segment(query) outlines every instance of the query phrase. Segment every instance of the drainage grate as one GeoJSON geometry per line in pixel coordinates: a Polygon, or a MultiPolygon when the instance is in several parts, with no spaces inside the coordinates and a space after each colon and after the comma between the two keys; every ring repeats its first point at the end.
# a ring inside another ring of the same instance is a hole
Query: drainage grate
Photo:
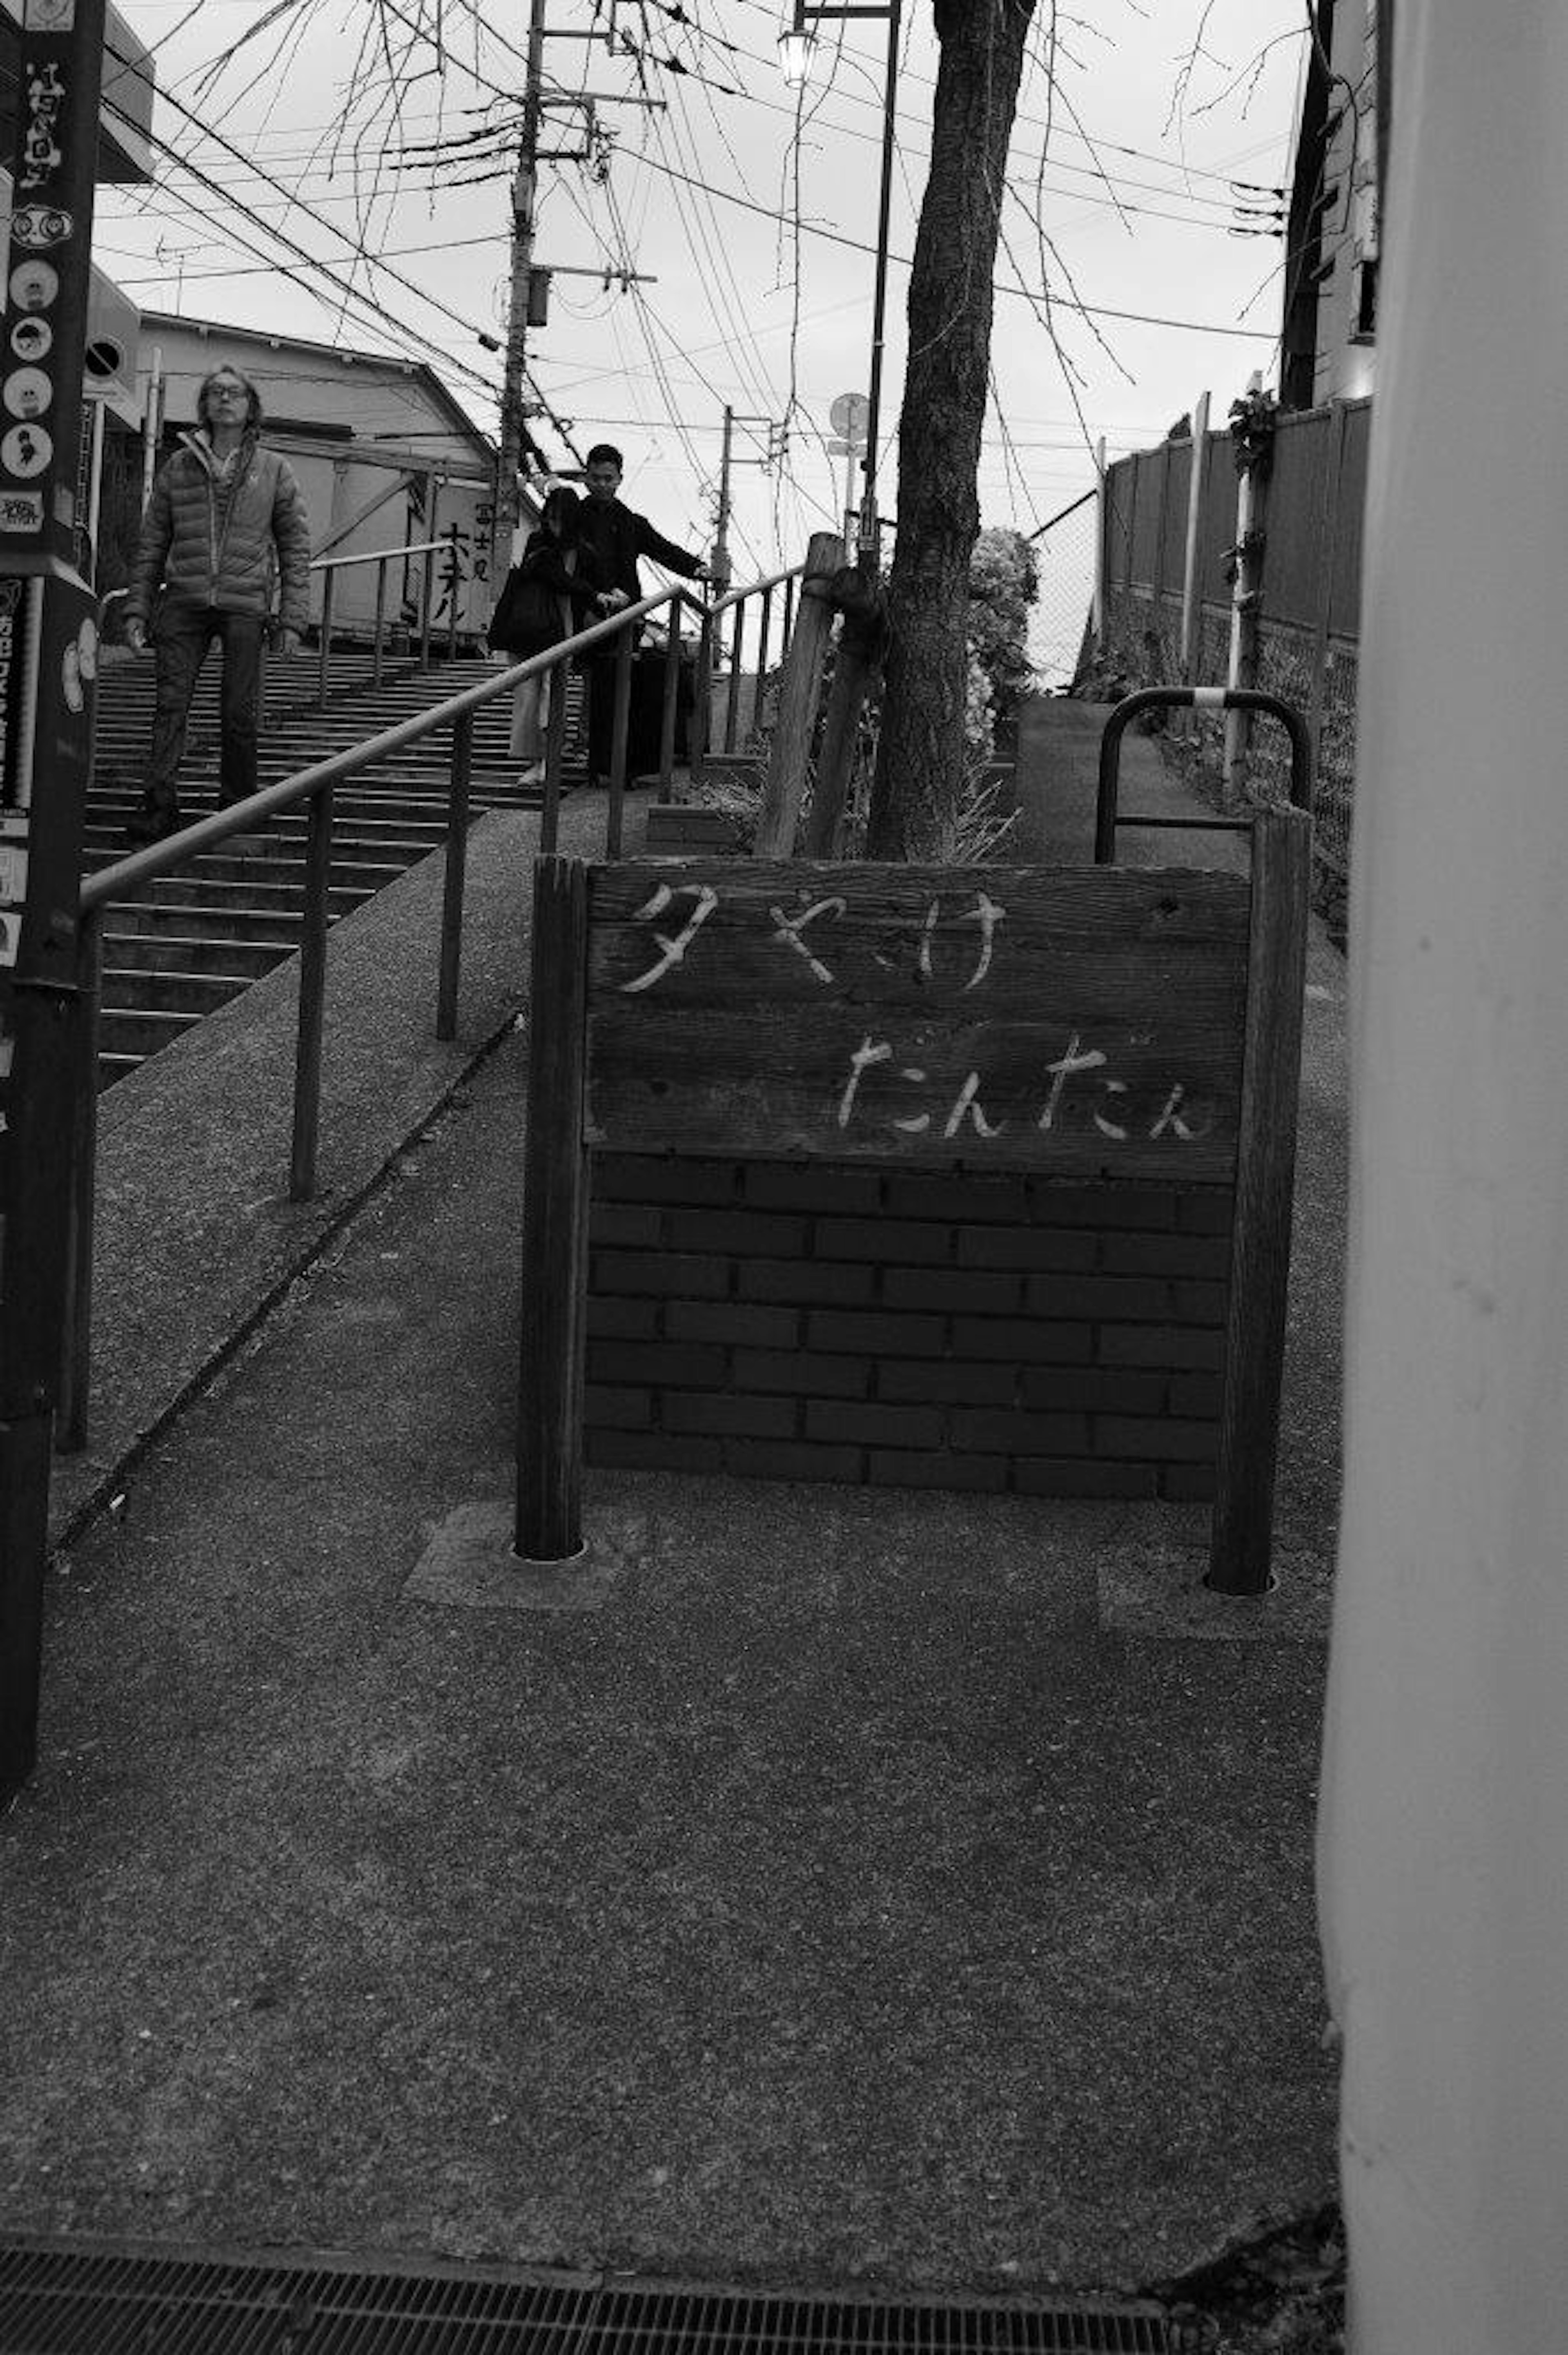
{"type": "Polygon", "coordinates": [[[803,2295],[450,2265],[414,2270],[323,2258],[251,2261],[0,2239],[0,2355],[1173,2355],[1179,2344],[1159,2308],[1086,2303],[882,2300],[873,2296],[803,2295]]]}

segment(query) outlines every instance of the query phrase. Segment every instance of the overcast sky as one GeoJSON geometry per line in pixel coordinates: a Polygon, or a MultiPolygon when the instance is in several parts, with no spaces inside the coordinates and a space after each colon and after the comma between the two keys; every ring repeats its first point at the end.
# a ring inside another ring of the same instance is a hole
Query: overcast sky
{"type": "MultiPolygon", "coordinates": [[[[800,111],[776,64],[782,0],[548,0],[546,85],[562,99],[588,91],[595,105],[551,105],[543,145],[571,154],[542,164],[535,261],[556,266],[548,324],[528,337],[536,387],[580,449],[608,437],[628,452],[627,496],[675,539],[705,548],[712,535],[725,405],[736,411],[733,545],[738,579],[793,562],[842,505],[844,464],[824,449],[833,397],[867,389],[887,36],[877,19],[820,27],[819,68],[800,111]],[[783,464],[756,463],[788,421],[783,464]]],[[[501,336],[508,270],[509,200],[529,0],[122,0],[133,28],[157,53],[158,186],[100,194],[96,250],[101,264],[143,305],[429,359],[485,431],[495,432],[501,362],[478,338],[501,336]]],[[[1287,178],[1305,48],[1302,0],[1109,0],[1059,27],[1054,104],[1044,60],[1051,18],[1042,0],[1012,149],[995,312],[994,389],[980,478],[983,522],[1034,529],[1093,482],[1092,445],[1103,435],[1111,453],[1154,441],[1208,389],[1218,423],[1255,368],[1276,380],[1282,244],[1234,234],[1287,178]],[[1054,342],[1039,297],[1051,290],[1054,342]]],[[[937,62],[928,0],[905,0],[889,244],[881,506],[894,507],[908,261],[926,175],[937,62]]],[[[569,464],[567,438],[543,416],[532,427],[550,455],[569,464]]]]}

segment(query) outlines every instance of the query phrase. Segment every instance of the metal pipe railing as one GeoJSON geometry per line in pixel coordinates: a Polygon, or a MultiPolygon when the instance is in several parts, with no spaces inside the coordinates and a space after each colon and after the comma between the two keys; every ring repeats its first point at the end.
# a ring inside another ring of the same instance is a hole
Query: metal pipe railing
{"type": "MultiPolygon", "coordinates": [[[[461,941],[462,896],[474,713],[528,677],[555,673],[597,648],[616,645],[617,666],[607,837],[608,856],[619,854],[625,780],[633,643],[639,623],[666,606],[671,613],[661,773],[667,786],[671,765],[682,609],[707,610],[678,584],[654,593],[536,655],[513,665],[373,736],[96,871],[80,884],[77,976],[79,1015],[69,1270],[62,1340],[60,1452],[79,1451],[87,1444],[95,1201],[96,1105],[104,917],[109,906],[265,820],[308,803],[305,892],[290,1159],[290,1199],[307,1202],[315,1193],[325,1000],[334,788],[376,761],[450,725],[453,734],[449,775],[445,877],[437,992],[437,1036],[455,1037],[461,941]]],[[[556,847],[567,698],[555,691],[547,725],[541,849],[556,847]]]]}
{"type": "Polygon", "coordinates": [[[1313,812],[1314,788],[1311,739],[1304,714],[1287,701],[1262,690],[1211,687],[1160,686],[1137,690],[1121,699],[1110,711],[1102,732],[1098,762],[1095,844],[1095,863],[1110,864],[1115,859],[1115,838],[1118,826],[1193,831],[1251,831],[1251,817],[1167,815],[1157,813],[1122,814],[1118,806],[1120,741],[1131,719],[1154,709],[1193,709],[1204,710],[1245,710],[1272,716],[1285,728],[1291,745],[1291,801],[1309,817],[1313,812]]]}
{"type": "MultiPolygon", "coordinates": [[[[379,687],[383,679],[388,569],[394,563],[422,556],[419,633],[421,667],[428,667],[434,580],[434,559],[438,550],[450,546],[455,553],[458,528],[454,524],[448,534],[429,540],[312,559],[309,571],[323,575],[319,633],[318,709],[326,709],[328,701],[334,610],[338,573],[357,565],[375,564],[377,568],[373,645],[373,683],[379,687]]],[[[454,560],[454,581],[450,637],[451,651],[455,652],[457,605],[454,560]]]]}
{"type": "Polygon", "coordinates": [[[740,708],[747,602],[759,598],[757,674],[752,698],[752,729],[760,730],[766,690],[773,591],[784,589],[781,639],[787,648],[792,626],[796,596],[805,565],[799,564],[724,593],[706,608],[698,660],[701,754],[694,751],[693,773],[697,776],[713,731],[711,705],[715,669],[727,669],[726,702],[721,750],[727,753],[736,751],[740,708]],[[735,620],[727,658],[719,654],[723,616],[733,612],[735,620]]]}

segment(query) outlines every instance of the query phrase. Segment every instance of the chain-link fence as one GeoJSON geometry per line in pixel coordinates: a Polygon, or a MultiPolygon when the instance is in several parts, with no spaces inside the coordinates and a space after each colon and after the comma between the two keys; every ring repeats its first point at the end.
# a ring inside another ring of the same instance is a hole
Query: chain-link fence
{"type": "Polygon", "coordinates": [[[1098,495],[1092,489],[1031,535],[1038,569],[1038,594],[1030,613],[1028,655],[1040,688],[1069,687],[1079,674],[1093,603],[1098,525],[1098,495]]]}

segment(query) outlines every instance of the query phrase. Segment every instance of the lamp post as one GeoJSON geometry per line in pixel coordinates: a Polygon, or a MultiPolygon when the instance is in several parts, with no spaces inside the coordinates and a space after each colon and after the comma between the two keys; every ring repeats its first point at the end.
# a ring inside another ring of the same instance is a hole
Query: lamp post
{"type": "Polygon", "coordinates": [[[818,5],[818,0],[795,0],[792,24],[779,35],[780,65],[792,87],[801,84],[809,75],[815,42],[812,26],[825,19],[869,18],[885,20],[888,27],[872,340],[865,431],[866,440],[857,551],[859,561],[872,572],[880,568],[876,491],[892,170],[895,142],[895,106],[902,0],[884,0],[878,5],[818,5]]]}

